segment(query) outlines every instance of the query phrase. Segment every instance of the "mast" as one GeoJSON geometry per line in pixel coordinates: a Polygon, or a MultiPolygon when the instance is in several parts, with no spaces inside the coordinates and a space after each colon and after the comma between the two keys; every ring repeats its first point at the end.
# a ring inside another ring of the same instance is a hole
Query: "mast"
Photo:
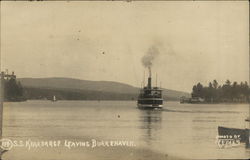
{"type": "Polygon", "coordinates": [[[157,72],[156,74],[156,88],[157,86],[157,72]]]}
{"type": "Polygon", "coordinates": [[[144,71],[143,80],[143,84],[142,88],[144,88],[145,84],[145,69],[144,71]]]}

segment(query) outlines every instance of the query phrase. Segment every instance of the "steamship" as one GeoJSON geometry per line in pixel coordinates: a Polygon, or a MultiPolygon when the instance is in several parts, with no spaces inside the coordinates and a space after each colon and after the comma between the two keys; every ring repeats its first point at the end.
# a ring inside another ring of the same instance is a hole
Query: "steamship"
{"type": "Polygon", "coordinates": [[[149,109],[162,108],[163,102],[162,91],[163,90],[158,87],[152,87],[151,82],[152,81],[151,74],[151,70],[149,67],[149,73],[148,82],[147,86],[143,86],[140,90],[140,91],[137,102],[137,106],[142,109],[149,109]]]}

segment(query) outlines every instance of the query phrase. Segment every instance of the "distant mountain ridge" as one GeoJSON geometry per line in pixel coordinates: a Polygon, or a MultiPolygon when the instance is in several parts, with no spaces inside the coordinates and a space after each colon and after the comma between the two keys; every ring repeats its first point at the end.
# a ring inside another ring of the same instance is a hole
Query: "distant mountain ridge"
{"type": "MultiPolygon", "coordinates": [[[[61,95],[62,99],[67,99],[67,96],[65,97],[67,91],[73,94],[78,94],[78,99],[80,98],[82,93],[83,98],[90,97],[93,99],[94,97],[87,94],[97,94],[97,100],[100,95],[98,94],[106,94],[105,98],[112,99],[113,96],[116,99],[124,99],[124,95],[128,96],[128,99],[134,99],[138,96],[139,88],[126,84],[118,82],[108,81],[93,81],[76,79],[70,78],[54,77],[52,78],[19,78],[18,81],[20,81],[22,85],[26,90],[28,97],[32,97],[33,93],[30,92],[40,92],[34,95],[38,96],[40,93],[42,97],[46,97],[51,96],[53,90],[53,94],[60,94],[60,92],[64,92],[63,96],[61,95]]],[[[163,89],[164,100],[165,99],[177,100],[182,96],[190,97],[189,93],[167,89],[163,89]]],[[[74,98],[71,94],[71,99],[74,98]]]]}

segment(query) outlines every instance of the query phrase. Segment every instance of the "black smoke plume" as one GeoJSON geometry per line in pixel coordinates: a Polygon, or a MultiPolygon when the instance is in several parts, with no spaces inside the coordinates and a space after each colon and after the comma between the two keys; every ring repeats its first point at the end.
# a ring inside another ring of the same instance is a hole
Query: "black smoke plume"
{"type": "Polygon", "coordinates": [[[157,47],[153,46],[151,47],[150,47],[146,53],[142,58],[142,62],[143,66],[147,68],[151,68],[155,59],[159,54],[159,51],[157,47]]]}

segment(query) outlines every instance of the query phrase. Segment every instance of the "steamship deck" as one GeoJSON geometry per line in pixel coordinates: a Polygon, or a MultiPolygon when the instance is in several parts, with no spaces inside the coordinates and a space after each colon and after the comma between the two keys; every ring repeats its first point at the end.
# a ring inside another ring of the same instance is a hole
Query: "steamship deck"
{"type": "Polygon", "coordinates": [[[163,102],[162,94],[162,90],[157,87],[152,88],[154,89],[149,89],[146,87],[141,90],[140,89],[140,93],[138,99],[137,104],[139,108],[143,108],[147,109],[148,107],[148,109],[153,108],[162,108],[163,102]]]}

